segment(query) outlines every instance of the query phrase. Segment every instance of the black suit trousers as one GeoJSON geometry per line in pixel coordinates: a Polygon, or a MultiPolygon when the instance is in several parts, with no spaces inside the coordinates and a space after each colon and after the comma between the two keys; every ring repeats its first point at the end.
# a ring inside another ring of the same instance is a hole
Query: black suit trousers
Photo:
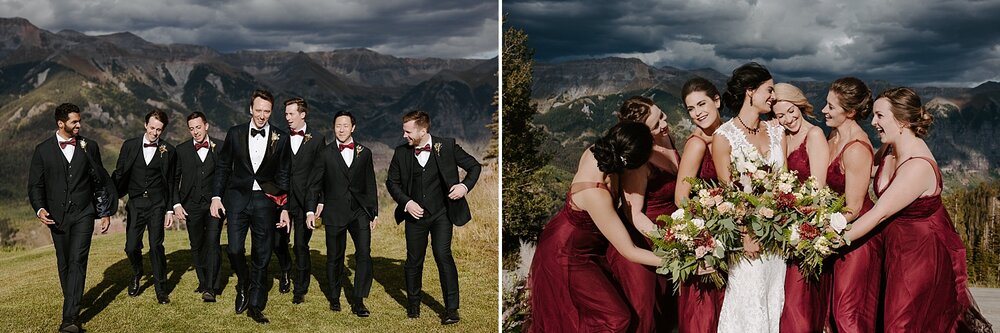
{"type": "Polygon", "coordinates": [[[307,293],[310,281],[309,277],[311,272],[310,252],[309,242],[312,236],[313,230],[309,229],[305,226],[305,212],[289,210],[289,217],[292,223],[292,230],[291,235],[283,228],[276,228],[274,251],[275,255],[278,259],[280,269],[282,273],[289,273],[291,270],[292,262],[289,250],[290,237],[295,239],[291,250],[294,252],[296,270],[292,277],[294,287],[293,294],[303,295],[307,293]]]}
{"type": "Polygon", "coordinates": [[[371,256],[371,231],[368,219],[364,213],[355,214],[354,220],[344,225],[326,225],[327,263],[327,277],[331,294],[327,296],[331,302],[339,302],[344,268],[344,263],[346,248],[346,238],[349,233],[353,241],[355,249],[355,259],[356,265],[354,277],[354,289],[351,295],[354,300],[362,299],[368,297],[373,281],[373,272],[371,256]]]}
{"type": "Polygon", "coordinates": [[[62,314],[64,322],[70,322],[79,315],[80,311],[92,236],[94,232],[94,217],[90,213],[72,220],[68,219],[59,223],[68,223],[66,230],[60,230],[54,226],[50,226],[51,233],[56,254],[59,278],[64,300],[62,314]]]}
{"type": "Polygon", "coordinates": [[[153,202],[147,198],[140,197],[130,198],[127,205],[128,214],[126,226],[126,237],[125,252],[131,265],[134,276],[139,276],[143,274],[142,252],[142,238],[148,226],[149,232],[148,240],[150,248],[149,252],[152,268],[155,291],[158,295],[167,293],[164,284],[166,280],[166,259],[163,245],[164,237],[164,219],[166,211],[165,204],[162,200],[158,202],[153,202]]]}
{"type": "Polygon", "coordinates": [[[227,209],[229,220],[227,230],[229,242],[227,250],[230,262],[238,278],[237,288],[245,290],[249,299],[249,306],[262,311],[266,308],[267,294],[268,266],[272,253],[275,225],[278,221],[278,213],[277,206],[261,191],[253,191],[249,203],[242,212],[231,212],[227,209]],[[248,267],[245,256],[245,242],[249,230],[251,238],[251,267],[248,267]]]}
{"type": "Polygon", "coordinates": [[[433,216],[426,217],[415,222],[411,221],[405,221],[405,234],[407,249],[407,257],[404,267],[409,304],[416,304],[420,302],[422,295],[422,274],[428,239],[430,235],[432,252],[438,269],[446,310],[457,310],[459,306],[459,290],[457,268],[452,254],[451,247],[453,224],[449,221],[446,212],[439,212],[433,216]]]}
{"type": "Polygon", "coordinates": [[[193,265],[199,281],[198,288],[218,292],[221,285],[220,271],[221,267],[221,252],[220,248],[221,220],[212,217],[209,212],[210,202],[206,200],[200,200],[201,202],[188,204],[183,207],[188,214],[186,223],[191,247],[193,265]]]}

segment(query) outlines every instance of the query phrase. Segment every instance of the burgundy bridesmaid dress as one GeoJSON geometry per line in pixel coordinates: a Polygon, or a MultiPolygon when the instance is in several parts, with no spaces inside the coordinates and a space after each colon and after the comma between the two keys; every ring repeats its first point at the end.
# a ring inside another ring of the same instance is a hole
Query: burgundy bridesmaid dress
{"type": "MultiPolygon", "coordinates": [[[[879,226],[860,239],[854,240],[845,254],[834,257],[833,272],[832,313],[837,332],[876,332],[878,326],[880,291],[882,284],[882,264],[884,256],[882,233],[883,226],[879,226]]],[[[848,161],[842,161],[843,154],[851,145],[859,144],[872,154],[872,147],[863,141],[855,140],[845,145],[843,149],[831,162],[827,171],[827,185],[836,192],[843,195],[845,193],[846,177],[841,170],[841,163],[852,163],[848,161]]],[[[875,205],[866,192],[862,208],[855,216],[861,217],[875,205]]]]}
{"type": "Polygon", "coordinates": [[[608,189],[604,183],[575,183],[568,194],[565,206],[545,227],[540,236],[528,278],[532,314],[529,332],[625,332],[629,327],[631,312],[617,283],[613,281],[605,256],[608,246],[608,240],[598,229],[588,213],[575,206],[572,199],[573,193],[592,188],[608,189]]]}
{"type": "MultiPolygon", "coordinates": [[[[654,273],[656,268],[632,262],[622,256],[614,246],[608,246],[607,259],[614,276],[619,283],[633,311],[632,326],[628,331],[641,333],[654,332],[672,332],[676,324],[677,313],[676,298],[673,294],[670,280],[667,276],[654,273]]],[[[676,183],[676,175],[660,169],[650,163],[650,172],[645,195],[644,212],[654,223],[662,224],[655,220],[660,215],[668,215],[677,209],[674,203],[674,191],[676,183]]],[[[632,237],[633,243],[642,248],[650,249],[649,240],[639,232],[627,218],[623,218],[624,224],[632,237]]]]}
{"type": "MultiPolygon", "coordinates": [[[[897,167],[914,159],[923,159],[934,168],[938,187],[934,195],[918,198],[882,224],[886,224],[884,232],[886,287],[884,297],[884,332],[956,332],[961,316],[971,305],[967,282],[966,251],[961,239],[954,227],[942,203],[940,194],[942,185],[941,175],[937,165],[932,159],[924,157],[912,157],[900,163],[897,167]]],[[[882,171],[881,166],[877,172],[875,188],[878,195],[882,195],[878,181],[882,171]]],[[[894,173],[885,188],[895,179],[898,173],[894,173]]]]}
{"type": "MultiPolygon", "coordinates": [[[[723,303],[725,292],[725,288],[717,288],[713,285],[695,281],[682,284],[679,289],[678,298],[678,328],[681,333],[691,332],[700,333],[716,332],[723,303]]],[[[711,151],[706,148],[698,174],[698,179],[717,181],[717,174],[712,159],[711,151]]],[[[693,139],[704,140],[696,136],[691,136],[689,140],[693,139]]],[[[705,146],[710,146],[707,141],[705,146]]]]}
{"type": "MultiPolygon", "coordinates": [[[[829,269],[824,269],[818,280],[813,280],[802,274],[798,267],[797,263],[790,261],[787,265],[784,289],[785,293],[785,298],[780,321],[780,332],[786,333],[799,332],[821,332],[827,328],[829,320],[829,307],[832,284],[832,275],[829,269]]],[[[788,169],[797,171],[797,178],[803,182],[811,176],[809,161],[806,145],[807,139],[787,157],[787,164],[788,169]]]]}

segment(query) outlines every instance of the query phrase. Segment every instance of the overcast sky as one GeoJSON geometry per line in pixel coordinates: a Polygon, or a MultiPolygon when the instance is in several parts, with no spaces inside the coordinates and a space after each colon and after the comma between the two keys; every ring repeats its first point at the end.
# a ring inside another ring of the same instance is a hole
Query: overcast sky
{"type": "Polygon", "coordinates": [[[1000,5],[1000,1],[909,0],[827,1],[764,0],[760,1],[676,1],[630,0],[624,2],[597,0],[560,1],[556,0],[503,0],[508,25],[526,30],[538,60],[549,61],[614,56],[639,58],[648,64],[689,69],[710,67],[727,74],[740,64],[751,60],[763,63],[780,79],[829,80],[848,75],[912,85],[973,86],[989,80],[1000,81],[1000,5]]]}
{"type": "Polygon", "coordinates": [[[54,32],[69,29],[89,34],[101,34],[128,31],[155,43],[180,43],[206,45],[222,52],[248,49],[269,50],[312,51],[362,47],[386,54],[405,57],[490,58],[498,56],[498,5],[497,1],[464,0],[178,0],[0,0],[0,17],[25,17],[38,27],[54,32]]]}

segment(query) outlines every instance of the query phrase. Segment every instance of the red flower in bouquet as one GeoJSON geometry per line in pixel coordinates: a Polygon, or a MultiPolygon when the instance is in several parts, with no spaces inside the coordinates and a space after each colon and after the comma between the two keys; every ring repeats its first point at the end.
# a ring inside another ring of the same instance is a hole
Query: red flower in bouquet
{"type": "Polygon", "coordinates": [[[674,233],[671,229],[667,228],[666,228],[664,233],[663,240],[666,242],[672,242],[676,240],[676,237],[674,233]]]}
{"type": "Polygon", "coordinates": [[[710,234],[707,229],[701,231],[695,239],[694,242],[696,247],[706,247],[710,248],[714,247],[714,241],[711,234],[710,234]]]}
{"type": "Polygon", "coordinates": [[[820,230],[813,226],[805,223],[800,225],[799,229],[800,237],[806,240],[810,240],[810,241],[819,236],[820,230]]]}
{"type": "Polygon", "coordinates": [[[779,193],[776,198],[777,208],[782,209],[794,209],[796,204],[796,198],[794,194],[788,193],[779,193]]]}

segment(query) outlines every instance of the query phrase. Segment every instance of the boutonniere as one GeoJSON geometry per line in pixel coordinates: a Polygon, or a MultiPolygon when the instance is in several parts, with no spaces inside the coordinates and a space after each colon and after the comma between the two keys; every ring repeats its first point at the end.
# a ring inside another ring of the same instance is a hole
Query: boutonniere
{"type": "Polygon", "coordinates": [[[441,154],[441,143],[435,143],[434,145],[434,149],[436,153],[436,154],[439,158],[441,154]]]}
{"type": "Polygon", "coordinates": [[[273,149],[276,143],[280,138],[280,134],[276,133],[277,132],[272,132],[271,139],[271,144],[272,147],[273,149]]]}
{"type": "Polygon", "coordinates": [[[360,154],[360,152],[361,152],[365,149],[364,146],[358,145],[356,145],[356,150],[355,148],[356,153],[360,154]]]}
{"type": "Polygon", "coordinates": [[[214,152],[216,145],[215,143],[210,141],[210,149],[213,153],[214,152]]]}
{"type": "Polygon", "coordinates": [[[85,140],[80,140],[79,145],[80,143],[81,150],[82,148],[85,152],[86,151],[87,143],[85,140]]]}
{"type": "Polygon", "coordinates": [[[160,145],[159,147],[160,157],[162,158],[164,153],[168,150],[167,149],[165,145],[160,145]]]}
{"type": "Polygon", "coordinates": [[[312,137],[311,133],[306,133],[304,136],[304,143],[309,141],[312,137]]]}

